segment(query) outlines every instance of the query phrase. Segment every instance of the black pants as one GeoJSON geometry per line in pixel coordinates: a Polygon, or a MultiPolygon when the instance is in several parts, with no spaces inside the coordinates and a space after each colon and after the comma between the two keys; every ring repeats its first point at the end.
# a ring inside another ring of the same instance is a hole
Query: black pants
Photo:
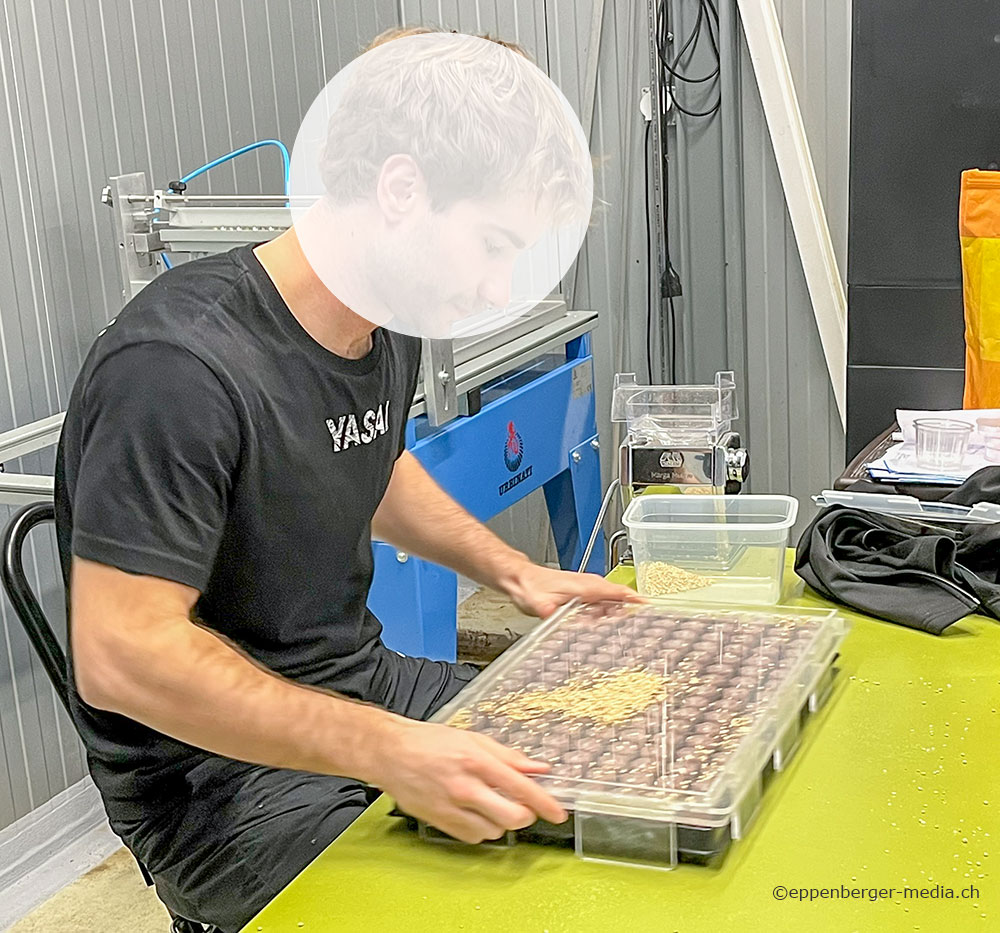
{"type": "MultiPolygon", "coordinates": [[[[176,914],[216,926],[226,933],[237,932],[377,798],[379,792],[354,780],[259,766],[211,755],[187,775],[188,795],[174,807],[150,820],[119,822],[111,815],[111,825],[152,874],[159,898],[176,914]]],[[[386,650],[373,670],[373,702],[409,718],[426,720],[477,674],[473,666],[404,657],[386,650]]]]}

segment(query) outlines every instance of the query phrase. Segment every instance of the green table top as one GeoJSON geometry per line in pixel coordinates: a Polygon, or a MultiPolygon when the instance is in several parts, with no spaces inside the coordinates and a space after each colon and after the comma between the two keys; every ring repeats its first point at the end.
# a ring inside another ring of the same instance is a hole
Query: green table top
{"type": "MultiPolygon", "coordinates": [[[[249,933],[283,931],[550,931],[683,930],[931,931],[1000,928],[1000,892],[996,883],[1000,818],[1000,625],[981,617],[968,617],[938,638],[845,611],[855,625],[842,647],[841,676],[832,699],[807,727],[795,759],[767,788],[757,820],[716,870],[683,864],[671,872],[587,862],[566,850],[522,844],[502,850],[423,842],[386,814],[391,802],[380,799],[245,928],[249,933]],[[778,899],[775,888],[792,889],[882,889],[883,897],[778,899]],[[903,888],[926,889],[927,896],[904,895],[903,888]]],[[[784,602],[807,606],[827,606],[791,575],[784,602]]],[[[631,583],[630,571],[620,567],[611,577],[631,583]]]]}

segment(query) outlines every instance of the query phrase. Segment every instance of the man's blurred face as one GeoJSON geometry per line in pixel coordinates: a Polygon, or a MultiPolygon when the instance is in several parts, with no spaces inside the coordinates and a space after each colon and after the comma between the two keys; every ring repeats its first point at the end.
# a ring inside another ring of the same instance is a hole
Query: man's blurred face
{"type": "Polygon", "coordinates": [[[435,212],[425,194],[404,217],[392,224],[372,247],[370,272],[373,288],[393,316],[397,329],[438,337],[452,336],[452,325],[491,308],[502,309],[510,302],[514,267],[517,258],[541,236],[544,227],[533,196],[522,194],[507,198],[463,199],[435,212]]]}
{"type": "Polygon", "coordinates": [[[424,337],[447,337],[499,330],[516,310],[529,310],[552,293],[576,257],[587,231],[592,206],[593,172],[586,136],[568,101],[546,75],[525,56],[485,39],[457,34],[433,33],[392,38],[358,57],[333,78],[309,108],[293,146],[288,196],[301,247],[318,278],[342,303],[368,322],[397,332],[424,337]]]}

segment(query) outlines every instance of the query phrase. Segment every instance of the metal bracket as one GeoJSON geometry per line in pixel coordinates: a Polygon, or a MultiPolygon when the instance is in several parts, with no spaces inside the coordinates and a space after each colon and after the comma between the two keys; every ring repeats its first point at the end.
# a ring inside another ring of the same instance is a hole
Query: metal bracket
{"type": "Polygon", "coordinates": [[[141,255],[160,251],[165,247],[158,232],[151,232],[149,233],[136,233],[133,237],[135,251],[141,255]]]}
{"type": "Polygon", "coordinates": [[[427,416],[431,427],[437,427],[456,418],[459,414],[453,340],[448,339],[423,339],[422,344],[422,365],[424,396],[427,416]]]}
{"type": "Polygon", "coordinates": [[[628,544],[627,532],[623,529],[619,529],[611,537],[608,544],[609,556],[607,565],[611,570],[622,564],[632,564],[632,559],[628,544]],[[625,543],[625,552],[622,554],[622,544],[625,543]]]}
{"type": "Polygon", "coordinates": [[[143,171],[112,177],[109,184],[102,194],[102,201],[112,207],[120,275],[123,286],[121,295],[123,302],[127,302],[158,275],[154,255],[147,251],[150,227],[146,204],[140,203],[132,204],[128,196],[146,194],[148,190],[147,178],[143,171]],[[144,238],[140,244],[138,237],[144,238]]]}
{"type": "Polygon", "coordinates": [[[647,124],[653,120],[653,105],[651,95],[651,87],[645,86],[640,89],[639,111],[647,124]]]}

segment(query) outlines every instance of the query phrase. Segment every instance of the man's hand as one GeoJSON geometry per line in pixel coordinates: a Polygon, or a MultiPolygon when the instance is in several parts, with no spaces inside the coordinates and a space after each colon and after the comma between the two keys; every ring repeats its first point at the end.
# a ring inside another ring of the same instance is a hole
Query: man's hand
{"type": "Polygon", "coordinates": [[[578,597],[586,602],[613,601],[642,602],[641,598],[629,587],[609,582],[600,575],[552,569],[525,561],[503,582],[503,589],[521,611],[527,614],[544,618],[572,599],[578,597]]]}
{"type": "Polygon", "coordinates": [[[577,596],[587,602],[608,601],[642,601],[631,589],[605,581],[601,576],[559,571],[535,565],[523,554],[509,546],[464,510],[435,483],[414,455],[405,451],[397,461],[386,493],[373,519],[373,535],[403,550],[445,566],[508,595],[523,612],[544,618],[577,596]]]}
{"type": "Polygon", "coordinates": [[[549,766],[503,746],[488,737],[442,725],[405,720],[387,736],[392,745],[382,755],[373,783],[393,797],[404,812],[428,823],[458,839],[473,844],[502,836],[505,831],[527,827],[540,818],[553,823],[562,823],[568,816],[560,805],[527,776],[548,772],[549,766]]]}

